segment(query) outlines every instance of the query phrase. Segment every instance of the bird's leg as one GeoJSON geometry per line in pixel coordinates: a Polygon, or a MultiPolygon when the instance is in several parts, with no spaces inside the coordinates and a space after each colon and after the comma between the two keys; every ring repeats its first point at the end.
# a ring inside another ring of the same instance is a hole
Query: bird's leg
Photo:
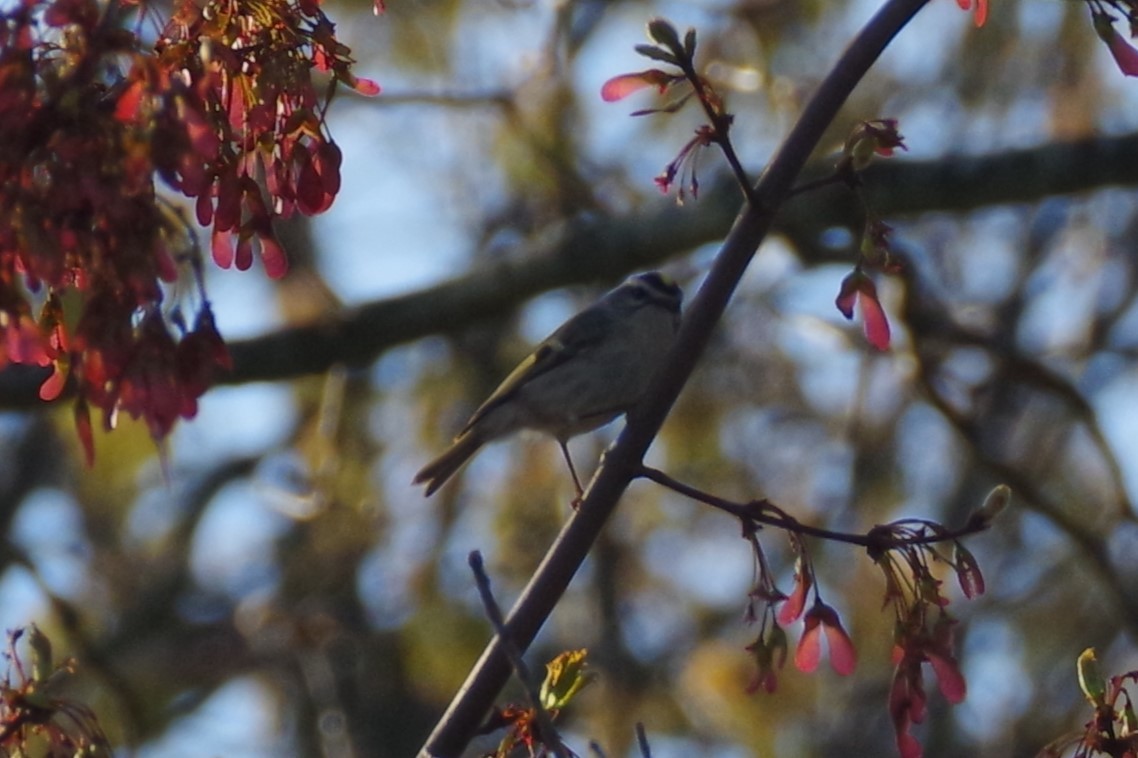
{"type": "Polygon", "coordinates": [[[582,500],[584,492],[573,463],[565,440],[558,440],[561,449],[568,466],[573,479],[576,491],[576,496],[571,504],[574,510],[577,510],[582,500]]]}

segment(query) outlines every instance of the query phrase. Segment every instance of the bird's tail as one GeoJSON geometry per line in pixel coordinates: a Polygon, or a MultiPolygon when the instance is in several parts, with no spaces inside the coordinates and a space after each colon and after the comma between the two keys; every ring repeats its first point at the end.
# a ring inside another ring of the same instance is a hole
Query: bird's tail
{"type": "Polygon", "coordinates": [[[413,484],[426,484],[425,496],[430,496],[450,478],[465,462],[479,450],[484,443],[474,432],[469,431],[457,439],[452,446],[436,458],[424,466],[415,476],[413,484]]]}

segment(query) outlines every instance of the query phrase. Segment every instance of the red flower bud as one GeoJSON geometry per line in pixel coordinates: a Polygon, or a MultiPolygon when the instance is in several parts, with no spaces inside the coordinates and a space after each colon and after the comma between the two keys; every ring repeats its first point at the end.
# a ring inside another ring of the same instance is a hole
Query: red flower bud
{"type": "Polygon", "coordinates": [[[866,338],[876,349],[884,351],[888,349],[891,337],[888,319],[878,299],[876,287],[873,281],[860,270],[855,270],[842,281],[839,293],[834,304],[847,319],[852,319],[855,302],[860,303],[866,338]]]}
{"type": "Polygon", "coordinates": [[[795,653],[795,666],[807,674],[815,670],[821,658],[821,638],[824,633],[829,650],[831,665],[835,672],[841,675],[849,675],[855,670],[857,657],[855,647],[842,626],[838,615],[834,609],[816,600],[814,607],[806,613],[804,630],[795,653]]]}

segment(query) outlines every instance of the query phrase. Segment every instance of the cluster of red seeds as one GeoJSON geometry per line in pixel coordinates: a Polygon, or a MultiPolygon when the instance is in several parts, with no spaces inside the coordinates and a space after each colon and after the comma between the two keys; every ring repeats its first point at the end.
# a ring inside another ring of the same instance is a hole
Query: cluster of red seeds
{"type": "Polygon", "coordinates": [[[283,276],[288,265],[271,223],[297,211],[312,215],[328,208],[339,189],[340,152],[327,133],[323,114],[333,87],[342,82],[368,95],[379,88],[350,74],[350,51],[336,40],[333,25],[312,0],[209,0],[204,5],[182,0],[154,48],[145,49],[126,21],[150,10],[121,0],[24,0],[0,14],[0,368],[12,362],[55,367],[39,394],[49,401],[69,387],[75,392],[77,425],[89,459],[94,457],[89,406],[100,409],[108,429],[121,409],[145,421],[156,440],[166,436],[178,418],[194,416],[198,399],[229,359],[198,278],[198,304],[189,318],[163,300],[183,261],[193,259],[192,233],[170,203],[156,193],[155,177],[195,201],[197,221],[212,228],[212,255],[220,265],[249,268],[257,251],[269,276],[283,276]],[[328,72],[330,90],[319,97],[312,79],[313,70],[328,72]]]}

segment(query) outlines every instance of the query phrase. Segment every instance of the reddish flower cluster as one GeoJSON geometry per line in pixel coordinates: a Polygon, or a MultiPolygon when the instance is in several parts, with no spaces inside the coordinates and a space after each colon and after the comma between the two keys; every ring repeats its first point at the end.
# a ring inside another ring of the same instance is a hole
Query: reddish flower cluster
{"type": "MultiPolygon", "coordinates": [[[[1091,14],[1092,25],[1096,33],[1105,44],[1119,69],[1125,76],[1138,76],[1138,50],[1115,29],[1114,23],[1119,19],[1106,9],[1112,8],[1121,14],[1128,25],[1130,38],[1138,37],[1138,0],[1084,0],[1091,14]]],[[[976,16],[976,26],[982,26],[987,16],[987,0],[975,0],[976,16]]],[[[972,9],[974,0],[957,0],[958,5],[965,10],[972,9]]]]}
{"type": "Polygon", "coordinates": [[[929,522],[898,522],[878,529],[875,534],[890,544],[902,546],[889,548],[875,557],[884,574],[886,583],[885,605],[892,606],[896,619],[892,659],[895,666],[888,704],[901,758],[921,758],[922,746],[910,732],[912,724],[922,723],[927,713],[927,696],[924,689],[922,664],[929,663],[935,674],[941,694],[951,703],[962,702],[966,693],[966,684],[953,651],[953,628],[956,623],[945,610],[950,601],[941,593],[942,582],[933,576],[930,566],[935,560],[953,567],[963,592],[969,599],[984,592],[984,581],[976,561],[962,544],[955,542],[953,559],[947,559],[919,540],[943,535],[943,527],[929,522]]]}
{"type": "Polygon", "coordinates": [[[835,672],[843,676],[852,674],[856,667],[857,658],[855,647],[841,623],[840,618],[833,608],[816,599],[813,606],[804,616],[804,630],[795,653],[795,665],[801,671],[808,673],[816,670],[821,658],[821,638],[824,634],[829,651],[831,665],[835,672]]]}
{"type": "MultiPolygon", "coordinates": [[[[1127,76],[1138,76],[1138,50],[1121,35],[1113,26],[1117,18],[1105,9],[1111,7],[1118,11],[1128,23],[1131,38],[1138,37],[1138,0],[1085,0],[1091,14],[1093,27],[1096,33],[1106,45],[1120,71],[1127,76]]],[[[988,0],[957,0],[959,7],[965,11],[975,9],[975,21],[977,28],[985,23],[988,12],[988,0]]]]}
{"type": "Polygon", "coordinates": [[[0,366],[11,362],[55,367],[39,393],[46,401],[59,396],[70,382],[77,396],[76,421],[89,460],[94,455],[88,406],[101,408],[108,429],[120,409],[145,420],[156,440],[165,437],[178,417],[191,417],[216,368],[227,368],[230,361],[197,278],[200,303],[187,328],[176,308],[163,307],[164,285],[178,278],[180,261],[197,265],[191,229],[155,191],[154,174],[197,201],[198,220],[213,225],[214,258],[247,269],[257,246],[270,276],[283,275],[287,262],[270,226],[273,218],[325,210],[339,189],[340,152],[324,132],[324,115],[309,75],[314,67],[363,92],[377,92],[374,84],[351,76],[349,51],[335,40],[332,25],[313,2],[211,0],[203,5],[183,0],[154,53],[141,52],[138,37],[123,29],[123,18],[139,8],[126,0],[21,0],[0,14],[0,366]],[[254,179],[264,177],[267,195],[254,179]]]}
{"type": "Polygon", "coordinates": [[[858,267],[843,279],[835,304],[839,311],[848,319],[853,319],[855,304],[860,304],[866,338],[876,349],[884,351],[889,348],[891,336],[889,323],[877,294],[876,286],[872,279],[858,267]]]}
{"type": "MultiPolygon", "coordinates": [[[[751,624],[760,619],[756,606],[762,608],[760,631],[754,642],[745,648],[752,656],[756,664],[756,672],[746,689],[751,694],[761,689],[771,694],[777,690],[778,672],[784,667],[788,653],[788,638],[779,621],[780,617],[772,610],[781,602],[786,609],[788,596],[776,587],[761,545],[754,530],[747,530],[746,537],[751,544],[756,563],[756,582],[750,593],[745,619],[751,624]]],[[[804,588],[799,605],[799,614],[804,603],[806,593],[804,588]]]]}
{"type": "MultiPolygon", "coordinates": [[[[1092,23],[1097,35],[1106,43],[1111,54],[1122,73],[1128,76],[1138,76],[1138,51],[1117,32],[1113,25],[1115,19],[1108,13],[1099,9],[1092,5],[1092,23]]],[[[1132,7],[1128,14],[1130,18],[1132,37],[1135,26],[1134,10],[1132,7]]]]}
{"type": "Polygon", "coordinates": [[[694,29],[688,29],[682,41],[673,25],[658,17],[647,24],[648,37],[656,44],[636,46],[636,51],[643,56],[679,68],[676,73],[655,68],[616,76],[606,81],[601,90],[602,99],[608,102],[620,100],[641,89],[654,86],[662,96],[685,81],[689,86],[685,92],[663,106],[635,111],[630,115],[669,114],[678,111],[694,95],[712,122],[696,128],[694,135],[654,181],[663,193],[668,194],[678,177],[682,177],[676,199],[682,204],[687,193],[698,198],[699,185],[697,170],[698,157],[702,149],[716,143],[734,156],[726,134],[733,122],[733,116],[725,111],[724,101],[710,82],[696,72],[694,62],[696,34],[694,29]]]}
{"type": "Polygon", "coordinates": [[[777,687],[777,674],[784,664],[788,653],[787,637],[782,627],[804,618],[804,628],[794,655],[795,666],[806,674],[816,670],[822,658],[822,638],[826,640],[832,668],[841,676],[852,674],[857,664],[856,650],[836,611],[821,600],[814,582],[813,569],[804,544],[795,537],[793,543],[798,553],[795,569],[794,588],[789,597],[774,586],[759,542],[752,536],[750,540],[756,556],[759,581],[750,594],[752,603],[747,616],[753,620],[757,615],[753,606],[756,601],[763,603],[762,624],[758,638],[746,648],[751,653],[758,667],[756,675],[748,687],[748,693],[761,689],[772,694],[777,687]],[[808,596],[813,590],[814,604],[803,614],[808,596]],[[771,609],[778,604],[778,611],[772,617],[771,609]]]}
{"type": "MultiPolygon", "coordinates": [[[[890,118],[865,121],[858,123],[847,138],[842,151],[842,163],[848,163],[848,168],[855,172],[863,170],[868,166],[873,156],[892,157],[896,149],[907,150],[903,136],[898,132],[898,120],[890,118]]],[[[847,167],[839,163],[839,170],[847,167]]]]}
{"type": "Polygon", "coordinates": [[[779,624],[788,625],[803,616],[804,629],[795,652],[794,661],[797,668],[807,674],[816,670],[821,658],[821,638],[825,637],[829,649],[831,665],[835,672],[843,676],[852,674],[856,667],[856,651],[835,610],[821,601],[813,580],[813,569],[804,552],[800,552],[796,565],[794,590],[780,608],[777,617],[779,624]],[[802,616],[807,595],[813,589],[815,598],[813,606],[802,616]]]}
{"type": "MultiPolygon", "coordinates": [[[[852,272],[843,279],[835,304],[839,311],[848,319],[853,319],[855,305],[860,303],[866,339],[878,350],[888,350],[891,339],[891,331],[887,317],[878,297],[876,285],[866,271],[871,270],[894,274],[901,269],[891,252],[889,241],[891,227],[878,219],[866,208],[868,218],[857,254],[857,262],[852,272]]],[[[857,124],[847,139],[837,166],[836,175],[843,178],[852,186],[857,186],[860,181],[858,173],[866,168],[875,156],[891,157],[897,149],[907,150],[895,119],[878,119],[857,124]]]]}
{"type": "Polygon", "coordinates": [[[898,750],[903,758],[919,758],[924,753],[921,744],[910,732],[911,725],[922,723],[927,715],[927,698],[923,684],[922,663],[929,663],[936,675],[939,689],[946,700],[954,704],[962,701],[966,693],[966,685],[952,650],[952,621],[946,616],[940,615],[931,633],[923,631],[903,630],[904,638],[893,647],[892,661],[896,665],[887,703],[896,735],[898,750]]]}
{"type": "MultiPolygon", "coordinates": [[[[888,705],[901,758],[920,758],[923,748],[910,731],[912,725],[923,721],[928,711],[923,679],[923,664],[930,664],[942,694],[953,704],[962,701],[967,689],[953,650],[953,628],[956,623],[945,610],[949,602],[941,592],[942,582],[931,573],[933,563],[951,567],[965,596],[971,599],[985,592],[984,580],[976,560],[958,539],[959,534],[982,530],[1010,503],[1011,491],[1007,486],[996,486],[962,531],[951,532],[935,522],[913,519],[876,527],[857,544],[864,544],[883,572],[886,584],[885,606],[893,608],[895,619],[892,661],[895,665],[888,705]],[[943,556],[933,545],[952,542],[953,556],[943,556]]],[[[777,689],[778,675],[788,656],[788,643],[783,627],[803,618],[805,627],[794,654],[795,667],[804,672],[815,672],[821,660],[824,638],[833,670],[840,675],[852,674],[857,664],[857,652],[836,611],[821,600],[807,546],[793,526],[795,520],[765,500],[759,504],[787,529],[796,558],[793,591],[788,595],[776,587],[756,530],[757,524],[745,524],[744,537],[751,543],[757,573],[746,615],[749,621],[762,620],[759,635],[748,647],[758,670],[746,689],[750,694],[761,689],[771,694],[777,689]],[[812,592],[815,599],[807,611],[807,603],[812,592]]]]}
{"type": "Polygon", "coordinates": [[[562,652],[546,665],[546,675],[538,696],[539,703],[527,707],[514,704],[494,709],[481,729],[481,733],[489,733],[503,728],[507,730],[494,754],[495,758],[506,758],[519,752],[519,748],[525,748],[527,754],[533,756],[559,754],[568,750],[556,734],[547,734],[542,731],[543,714],[538,711],[539,706],[548,718],[546,723],[551,724],[556,717],[593,678],[586,665],[587,650],[580,650],[562,652]]]}
{"type": "Polygon", "coordinates": [[[682,177],[676,200],[682,204],[687,191],[694,198],[698,197],[699,185],[697,166],[700,150],[713,144],[716,138],[714,130],[710,126],[702,125],[695,130],[695,136],[685,144],[675,159],[666,166],[663,172],[655,177],[654,181],[664,195],[670,191],[678,175],[682,177]]]}
{"type": "Polygon", "coordinates": [[[1039,758],[1058,758],[1069,753],[1075,758],[1090,758],[1094,756],[1118,756],[1122,758],[1138,758],[1138,713],[1134,707],[1135,696],[1130,693],[1128,686],[1138,687],[1138,670],[1105,678],[1100,669],[1095,648],[1087,648],[1079,657],[1077,664],[1079,685],[1093,710],[1093,715],[1079,735],[1060,737],[1040,751],[1039,758]]]}
{"type": "MultiPolygon", "coordinates": [[[[335,39],[333,25],[314,0],[211,0],[202,8],[190,0],[184,0],[178,13],[170,20],[159,42],[156,65],[161,71],[176,72],[180,83],[176,115],[192,124],[189,149],[177,150],[158,166],[164,179],[190,197],[197,198],[197,220],[204,226],[213,225],[212,258],[223,267],[250,268],[256,247],[269,276],[283,276],[288,262],[270,226],[273,217],[289,218],[296,210],[309,215],[327,210],[340,188],[341,150],[325,135],[324,116],[311,76],[313,67],[365,94],[377,94],[378,88],[372,81],[356,78],[350,71],[350,51],[335,39]],[[257,176],[265,176],[266,192],[256,183],[257,176]]],[[[126,96],[131,105],[139,100],[131,91],[151,77],[150,67],[136,67],[126,96]]],[[[135,106],[132,117],[146,122],[153,114],[135,106]]]]}

